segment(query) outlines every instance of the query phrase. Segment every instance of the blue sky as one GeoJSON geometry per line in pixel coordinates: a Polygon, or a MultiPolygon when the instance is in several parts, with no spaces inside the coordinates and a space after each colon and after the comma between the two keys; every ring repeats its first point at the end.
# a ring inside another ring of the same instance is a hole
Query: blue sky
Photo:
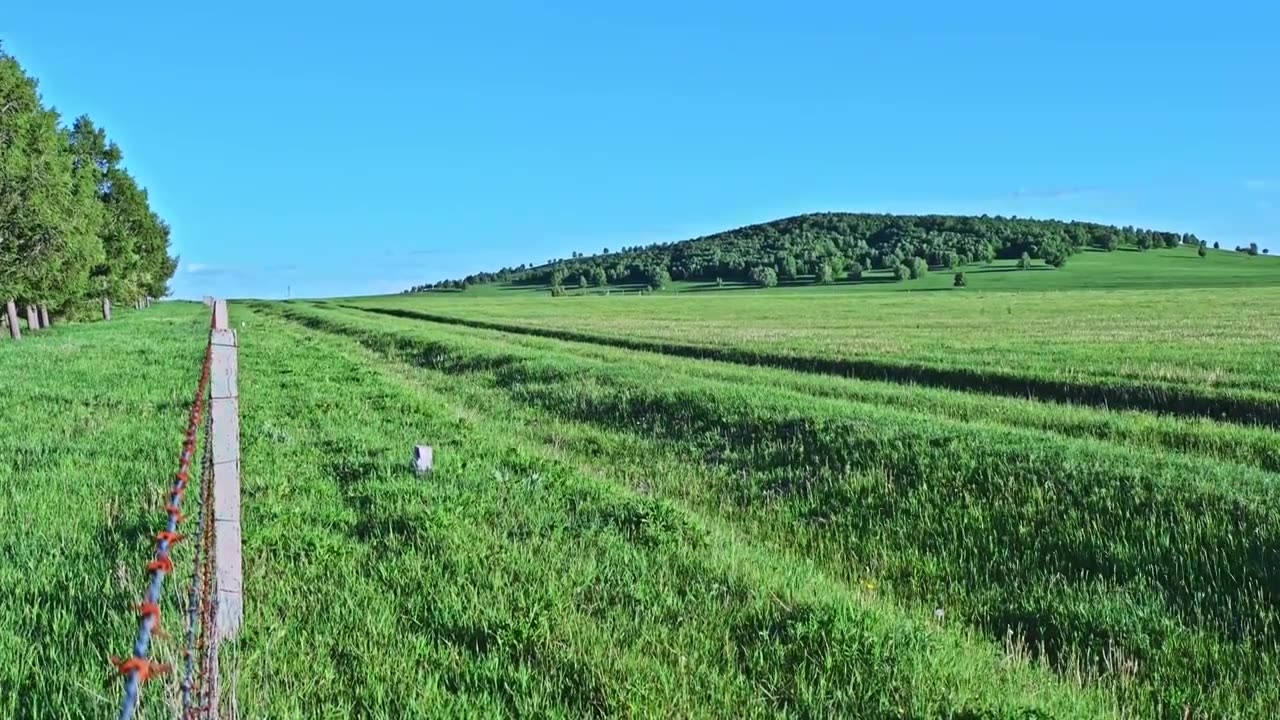
{"type": "Polygon", "coordinates": [[[40,81],[46,99],[69,117],[88,112],[122,145],[127,163],[172,225],[182,264],[172,286],[178,296],[309,296],[397,291],[411,284],[606,247],[672,240],[805,211],[830,210],[995,214],[1096,220],[1196,233],[1230,247],[1251,242],[1280,251],[1280,42],[1280,11],[1267,2],[877,3],[822,2],[462,3],[102,2],[9,0],[0,16],[0,40],[40,81]]]}

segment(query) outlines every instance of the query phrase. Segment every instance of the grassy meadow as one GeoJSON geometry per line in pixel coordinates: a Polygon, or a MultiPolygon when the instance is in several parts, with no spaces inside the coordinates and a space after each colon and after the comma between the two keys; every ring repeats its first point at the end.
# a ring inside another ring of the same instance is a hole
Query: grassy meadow
{"type": "MultiPolygon", "coordinates": [[[[1076,255],[1064,270],[970,272],[970,287],[953,290],[940,272],[915,282],[745,289],[682,287],[645,296],[615,291],[558,298],[528,287],[314,302],[235,302],[231,314],[240,334],[246,629],[222,661],[244,717],[474,717],[1265,718],[1280,706],[1280,390],[1271,371],[1280,302],[1275,259],[1165,250],[1076,255]],[[437,470],[425,479],[410,472],[409,449],[421,442],[436,447],[437,470]]],[[[104,658],[131,643],[135,599],[205,339],[206,309],[194,304],[166,304],[104,324],[58,327],[17,344],[0,342],[0,386],[13,389],[0,411],[0,451],[1,524],[0,542],[0,717],[102,717],[117,702],[119,686],[104,658]]],[[[172,677],[148,686],[143,707],[160,718],[177,687],[172,677]]],[[[175,614],[186,600],[168,586],[175,614]]]]}

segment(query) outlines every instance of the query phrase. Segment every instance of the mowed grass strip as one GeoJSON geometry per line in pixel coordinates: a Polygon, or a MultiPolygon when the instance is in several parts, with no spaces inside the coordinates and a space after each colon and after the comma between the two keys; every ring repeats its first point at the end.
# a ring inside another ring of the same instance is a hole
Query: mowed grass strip
{"type": "Polygon", "coordinates": [[[702,517],[663,500],[591,477],[514,430],[509,418],[486,415],[466,403],[469,389],[482,389],[483,378],[439,376],[434,383],[416,382],[385,359],[350,342],[236,306],[241,328],[247,628],[234,658],[241,708],[258,717],[638,716],[797,717],[1090,717],[1108,713],[1096,694],[1069,688],[1044,671],[972,639],[961,627],[945,628],[854,592],[804,564],[788,562],[713,517],[702,517]],[[431,477],[419,478],[408,469],[409,448],[424,440],[436,446],[438,465],[431,477]]]}
{"type": "Polygon", "coordinates": [[[1181,712],[1183,705],[1228,715],[1273,706],[1280,694],[1276,681],[1278,508],[1274,475],[1201,459],[1171,456],[978,423],[959,423],[862,404],[832,401],[745,383],[724,383],[654,371],[639,360],[604,362],[397,320],[359,322],[332,312],[287,307],[284,312],[398,358],[471,382],[473,377],[546,416],[637,434],[728,471],[685,480],[712,488],[672,493],[703,498],[702,507],[768,530],[764,539],[801,548],[839,577],[871,575],[907,602],[944,602],[956,617],[1000,639],[1010,634],[1068,674],[1083,665],[1133,676],[1134,681],[1115,688],[1120,701],[1140,714],[1181,712]]]}
{"type": "MultiPolygon", "coordinates": [[[[605,344],[559,340],[533,335],[478,328],[448,329],[459,327],[447,322],[432,331],[438,335],[487,338],[539,350],[572,351],[574,355],[601,359],[610,362],[634,362],[640,360],[656,371],[669,372],[732,383],[761,384],[822,397],[889,406],[898,409],[964,421],[995,423],[1017,428],[1034,428],[1072,437],[1093,438],[1122,445],[1203,456],[1280,472],[1280,433],[1265,427],[1251,427],[1199,418],[1191,418],[995,396],[914,385],[861,380],[712,361],[696,360],[659,353],[639,353],[605,344]]],[[[364,311],[333,304],[318,303],[328,317],[341,317],[352,323],[367,324],[371,321],[364,311]]]]}
{"type": "MultiPolygon", "coordinates": [[[[162,303],[141,313],[122,309],[111,323],[64,325],[26,335],[20,343],[0,341],[0,575],[0,718],[102,718],[116,714],[124,688],[108,656],[130,654],[137,627],[136,605],[145,591],[145,566],[153,550],[153,535],[164,527],[165,494],[174,474],[208,336],[208,310],[199,305],[162,303]]],[[[179,635],[189,573],[184,570],[166,582],[163,607],[166,627],[179,635]]],[[[146,689],[144,718],[171,715],[172,688],[158,681],[146,689]]],[[[180,662],[178,640],[156,640],[153,657],[165,662],[180,662]]],[[[180,568],[189,568],[190,549],[181,544],[173,552],[180,568]]]]}

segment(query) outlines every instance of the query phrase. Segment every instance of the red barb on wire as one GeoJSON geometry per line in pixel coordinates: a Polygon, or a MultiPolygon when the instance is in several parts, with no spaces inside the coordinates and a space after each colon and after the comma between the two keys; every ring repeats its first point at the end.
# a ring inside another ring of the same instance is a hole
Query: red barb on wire
{"type": "Polygon", "coordinates": [[[153,675],[167,674],[172,668],[168,665],[133,656],[124,660],[114,656],[109,660],[118,669],[121,674],[126,675],[134,672],[138,673],[138,680],[141,685],[151,679],[153,675]]]}
{"type": "Polygon", "coordinates": [[[150,572],[161,571],[170,574],[173,572],[173,565],[170,558],[167,554],[158,557],[147,564],[146,569],[150,572]]]}
{"type": "Polygon", "coordinates": [[[140,618],[144,618],[151,617],[153,621],[151,631],[155,636],[168,637],[161,625],[161,611],[157,603],[143,602],[137,606],[140,618]]]}
{"type": "Polygon", "coordinates": [[[171,547],[185,538],[185,535],[178,533],[165,530],[156,534],[155,538],[157,542],[168,542],[171,547]]]}
{"type": "Polygon", "coordinates": [[[164,508],[168,514],[173,515],[178,523],[181,523],[184,517],[180,509],[175,505],[169,504],[164,508]]]}

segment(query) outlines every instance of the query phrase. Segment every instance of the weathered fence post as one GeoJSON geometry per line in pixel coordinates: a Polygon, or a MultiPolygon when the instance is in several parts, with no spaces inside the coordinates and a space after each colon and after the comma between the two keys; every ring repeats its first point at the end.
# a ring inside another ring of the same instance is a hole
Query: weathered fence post
{"type": "Polygon", "coordinates": [[[241,626],[243,617],[240,505],[237,336],[230,328],[225,299],[214,303],[214,328],[211,335],[212,354],[211,365],[211,438],[213,457],[213,484],[215,531],[215,574],[217,581],[217,639],[235,638],[241,626]]]}
{"type": "Polygon", "coordinates": [[[102,302],[102,313],[104,321],[111,321],[111,302],[109,297],[104,296],[102,302]]]}
{"type": "Polygon", "coordinates": [[[28,304],[26,307],[26,315],[29,330],[34,331],[40,329],[40,321],[35,306],[28,304]]]}
{"type": "Polygon", "coordinates": [[[8,322],[9,329],[12,339],[17,340],[21,340],[21,332],[19,326],[19,320],[14,299],[8,299],[6,306],[6,315],[8,322]]]}
{"type": "Polygon", "coordinates": [[[40,322],[42,327],[46,328],[51,327],[50,314],[49,316],[47,305],[43,304],[39,305],[40,322]]]}

